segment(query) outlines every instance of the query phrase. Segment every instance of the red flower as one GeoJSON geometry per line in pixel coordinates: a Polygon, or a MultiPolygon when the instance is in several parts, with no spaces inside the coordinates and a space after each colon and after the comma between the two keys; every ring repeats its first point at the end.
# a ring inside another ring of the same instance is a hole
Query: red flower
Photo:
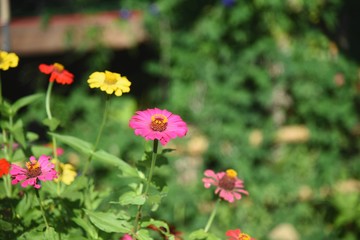
{"type": "Polygon", "coordinates": [[[0,177],[9,173],[10,167],[11,164],[5,159],[0,159],[0,177]]]}
{"type": "Polygon", "coordinates": [[[236,229],[234,230],[229,230],[226,232],[226,236],[229,237],[228,240],[256,240],[247,234],[242,232],[241,231],[240,229],[236,229]]]}
{"type": "Polygon", "coordinates": [[[50,77],[49,81],[52,82],[53,82],[55,79],[57,83],[62,84],[71,84],[73,81],[74,75],[65,69],[63,65],[58,63],[55,63],[51,65],[41,64],[39,66],[39,70],[43,73],[47,74],[51,74],[50,77]]]}

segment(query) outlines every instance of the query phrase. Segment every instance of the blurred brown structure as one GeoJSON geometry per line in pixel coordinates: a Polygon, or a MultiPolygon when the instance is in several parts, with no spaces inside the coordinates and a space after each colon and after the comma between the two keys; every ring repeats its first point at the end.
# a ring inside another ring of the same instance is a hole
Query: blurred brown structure
{"type": "MultiPolygon", "coordinates": [[[[108,47],[116,49],[129,48],[145,40],[146,36],[143,26],[143,17],[141,13],[136,11],[131,12],[125,16],[121,16],[120,11],[112,11],[93,14],[81,14],[59,15],[53,16],[47,19],[39,17],[30,17],[18,19],[12,19],[10,23],[10,43],[11,51],[21,55],[46,54],[51,54],[71,49],[90,49],[101,44],[108,47]]],[[[0,34],[0,40],[4,37],[0,34]]]]}

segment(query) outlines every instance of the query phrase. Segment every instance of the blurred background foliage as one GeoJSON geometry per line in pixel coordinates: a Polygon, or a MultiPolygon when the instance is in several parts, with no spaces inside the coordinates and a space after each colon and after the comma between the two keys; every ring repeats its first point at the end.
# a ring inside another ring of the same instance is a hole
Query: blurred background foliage
{"type": "MultiPolygon", "coordinates": [[[[239,202],[230,206],[223,204],[211,231],[222,237],[226,229],[240,228],[257,239],[276,239],[280,236],[294,237],[285,239],[360,239],[360,177],[359,142],[360,126],[359,105],[360,84],[358,64],[360,60],[358,17],[360,5],[357,1],[325,0],[271,0],[206,0],[110,1],[90,0],[46,1],[12,0],[12,18],[39,15],[46,19],[56,14],[118,10],[123,21],[135,10],[141,10],[148,36],[147,41],[127,50],[112,50],[100,44],[93,50],[76,49],[54,55],[23,57],[18,71],[12,70],[4,73],[4,89],[18,89],[3,93],[6,98],[15,99],[25,94],[46,90],[47,80],[36,70],[39,63],[61,62],[76,75],[76,83],[70,87],[55,88],[54,115],[62,121],[61,132],[90,140],[94,139],[103,109],[101,97],[87,86],[86,81],[89,73],[106,69],[124,74],[133,83],[131,93],[112,101],[110,119],[100,146],[134,164],[140,157],[144,144],[128,127],[128,120],[136,109],[155,107],[165,108],[180,115],[191,127],[187,138],[175,141],[170,147],[176,148],[168,165],[158,169],[158,175],[168,181],[169,193],[156,215],[172,224],[186,236],[190,231],[203,227],[212,209],[213,192],[203,189],[201,182],[203,169],[209,168],[219,171],[231,168],[236,169],[251,194],[239,202]]],[[[113,172],[97,162],[92,173],[97,176],[99,188],[116,188],[113,172]]],[[[35,122],[46,117],[38,115],[44,104],[40,102],[23,113],[29,128],[36,132],[46,131],[35,122]]],[[[68,150],[68,156],[76,164],[81,164],[81,159],[68,150]]]]}

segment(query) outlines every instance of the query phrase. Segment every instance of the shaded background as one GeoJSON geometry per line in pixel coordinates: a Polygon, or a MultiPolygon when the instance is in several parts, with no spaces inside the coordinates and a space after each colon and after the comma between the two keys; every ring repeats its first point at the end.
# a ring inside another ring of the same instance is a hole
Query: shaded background
{"type": "MultiPolygon", "coordinates": [[[[54,115],[62,121],[61,132],[85,139],[95,139],[95,133],[101,118],[102,104],[98,94],[88,88],[86,81],[91,72],[107,70],[123,73],[132,83],[131,93],[113,101],[112,112],[101,147],[130,162],[136,162],[141,156],[143,141],[133,135],[127,124],[135,110],[153,107],[165,108],[180,115],[190,126],[188,137],[174,142],[171,146],[177,149],[168,166],[164,166],[157,173],[169,183],[169,194],[157,214],[159,219],[164,219],[186,234],[193,230],[203,227],[211,211],[214,198],[212,192],[202,188],[201,179],[203,170],[209,168],[220,171],[233,167],[244,181],[250,195],[235,204],[222,205],[211,231],[222,237],[224,229],[240,228],[258,239],[360,239],[360,220],[359,102],[360,82],[358,64],[360,60],[358,16],[360,5],[359,1],[319,0],[308,1],[298,0],[276,1],[212,0],[185,1],[177,0],[143,1],[100,1],[92,0],[52,1],[11,0],[12,19],[39,16],[44,25],[58,14],[94,14],[105,11],[117,11],[120,30],[135,17],[140,17],[148,37],[127,48],[109,48],[99,32],[91,32],[83,41],[93,41],[97,44],[85,48],[78,46],[41,54],[20,54],[20,67],[5,72],[2,77],[9,80],[3,82],[4,96],[11,101],[30,93],[43,92],[47,85],[46,77],[39,74],[37,67],[40,63],[60,62],[76,76],[74,85],[54,89],[54,115]]],[[[29,129],[43,134],[43,142],[47,141],[44,127],[36,123],[45,118],[41,102],[21,113],[29,129]]],[[[98,162],[92,171],[98,181],[98,188],[115,188],[111,170],[98,162]]]]}

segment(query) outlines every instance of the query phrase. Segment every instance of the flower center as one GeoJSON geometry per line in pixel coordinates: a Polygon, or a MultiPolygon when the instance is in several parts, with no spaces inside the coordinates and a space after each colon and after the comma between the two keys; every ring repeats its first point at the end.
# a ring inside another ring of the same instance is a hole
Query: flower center
{"type": "Polygon", "coordinates": [[[154,114],[153,116],[152,114],[151,120],[150,127],[152,130],[161,132],[165,131],[167,127],[167,123],[168,121],[167,117],[161,114],[154,114]]]}
{"type": "Polygon", "coordinates": [[[105,71],[105,83],[112,85],[116,83],[117,81],[116,74],[113,73],[108,71],[105,71]]]}
{"type": "Polygon", "coordinates": [[[251,240],[251,238],[248,234],[242,233],[241,233],[238,238],[238,240],[251,240]]]}
{"type": "Polygon", "coordinates": [[[226,172],[226,173],[219,181],[219,186],[224,189],[230,191],[234,189],[236,180],[237,173],[236,171],[232,169],[228,169],[226,172]]]}
{"type": "Polygon", "coordinates": [[[53,64],[55,71],[60,72],[62,72],[64,70],[64,66],[63,65],[58,63],[55,63],[53,64]]]}
{"type": "Polygon", "coordinates": [[[39,176],[42,172],[41,171],[40,165],[36,160],[32,160],[26,163],[27,170],[28,168],[27,176],[31,178],[39,176]]]}

